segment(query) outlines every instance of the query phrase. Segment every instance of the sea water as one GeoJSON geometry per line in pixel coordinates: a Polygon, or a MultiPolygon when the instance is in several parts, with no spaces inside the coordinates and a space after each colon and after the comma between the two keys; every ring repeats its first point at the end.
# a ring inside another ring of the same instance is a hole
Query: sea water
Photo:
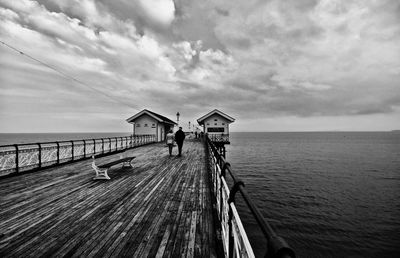
{"type": "MultiPolygon", "coordinates": [[[[230,138],[231,143],[227,148],[227,159],[231,164],[235,173],[244,181],[248,192],[267,220],[279,235],[283,237],[296,252],[298,257],[400,257],[400,134],[393,132],[309,132],[305,133],[231,133],[230,138]]],[[[262,255],[265,251],[265,241],[250,214],[239,200],[238,206],[248,234],[257,254],[262,255]]]]}
{"type": "Polygon", "coordinates": [[[0,145],[22,144],[31,143],[47,142],[64,141],[74,140],[93,139],[102,138],[117,137],[128,136],[132,133],[127,132],[125,133],[121,132],[99,133],[93,133],[87,132],[89,133],[0,133],[0,145]]]}

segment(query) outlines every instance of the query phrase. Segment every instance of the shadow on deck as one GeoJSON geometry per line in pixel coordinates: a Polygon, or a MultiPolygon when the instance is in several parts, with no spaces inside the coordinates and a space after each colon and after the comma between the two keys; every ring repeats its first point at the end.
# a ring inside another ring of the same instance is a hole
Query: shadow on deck
{"type": "MultiPolygon", "coordinates": [[[[206,168],[204,148],[200,142],[186,141],[184,145],[183,157],[169,157],[167,147],[160,143],[129,150],[129,154],[137,157],[133,162],[133,168],[122,168],[115,166],[109,170],[110,181],[93,180],[95,172],[91,167],[91,159],[68,165],[13,177],[0,180],[0,257],[79,256],[90,256],[168,257],[208,257],[217,256],[215,231],[209,183],[206,168]]],[[[119,154],[100,158],[98,162],[107,162],[117,158],[119,154]]]]}

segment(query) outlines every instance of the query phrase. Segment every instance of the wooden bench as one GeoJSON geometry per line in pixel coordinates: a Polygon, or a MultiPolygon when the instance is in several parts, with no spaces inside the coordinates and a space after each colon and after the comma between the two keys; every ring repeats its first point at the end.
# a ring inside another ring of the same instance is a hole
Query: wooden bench
{"type": "Polygon", "coordinates": [[[107,173],[108,169],[118,164],[122,163],[122,167],[124,167],[127,165],[131,167],[132,167],[131,161],[136,157],[133,156],[129,157],[125,157],[122,154],[118,160],[110,161],[112,162],[97,165],[96,162],[96,157],[99,157],[94,155],[93,154],[92,159],[93,159],[92,166],[96,173],[96,177],[93,179],[104,179],[109,180],[110,178],[107,173]]]}

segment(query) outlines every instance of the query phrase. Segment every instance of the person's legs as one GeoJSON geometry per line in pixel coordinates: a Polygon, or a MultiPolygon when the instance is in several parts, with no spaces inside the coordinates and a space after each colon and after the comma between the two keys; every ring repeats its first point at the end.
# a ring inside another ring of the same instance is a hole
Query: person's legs
{"type": "Polygon", "coordinates": [[[172,144],[168,144],[169,152],[170,157],[172,154],[172,149],[173,145],[172,144]]]}
{"type": "Polygon", "coordinates": [[[178,145],[178,156],[181,156],[183,142],[181,143],[177,143],[178,145]]]}

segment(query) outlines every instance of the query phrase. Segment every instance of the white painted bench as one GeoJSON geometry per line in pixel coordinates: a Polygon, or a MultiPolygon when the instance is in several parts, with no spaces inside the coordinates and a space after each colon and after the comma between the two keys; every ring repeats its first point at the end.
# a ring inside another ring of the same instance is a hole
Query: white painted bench
{"type": "Polygon", "coordinates": [[[96,162],[96,155],[93,155],[92,158],[93,159],[92,166],[96,173],[96,175],[93,179],[104,179],[109,180],[110,178],[107,173],[108,169],[115,165],[122,163],[122,167],[128,166],[132,167],[131,161],[135,158],[134,156],[128,157],[124,157],[122,154],[118,160],[110,161],[112,162],[97,165],[96,162]]]}

